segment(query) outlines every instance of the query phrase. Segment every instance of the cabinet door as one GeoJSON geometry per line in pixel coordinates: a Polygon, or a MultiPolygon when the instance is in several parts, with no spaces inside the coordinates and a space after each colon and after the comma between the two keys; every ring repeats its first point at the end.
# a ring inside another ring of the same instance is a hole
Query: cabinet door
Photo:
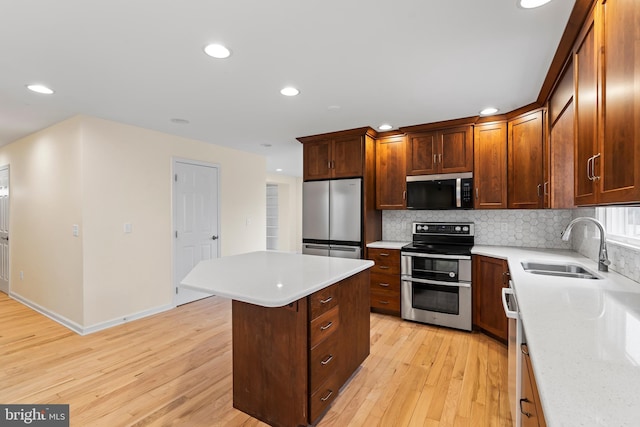
{"type": "Polygon", "coordinates": [[[505,260],[482,256],[473,256],[473,277],[472,281],[473,295],[473,324],[506,343],[508,336],[508,323],[502,303],[502,288],[508,286],[508,267],[505,260]]]}
{"type": "Polygon", "coordinates": [[[465,127],[449,129],[440,131],[438,137],[438,169],[440,173],[450,173],[473,172],[473,134],[471,125],[465,127]]]}
{"type": "Polygon", "coordinates": [[[333,140],[332,155],[333,159],[332,166],[332,178],[362,177],[363,173],[363,159],[364,155],[363,146],[363,138],[360,136],[337,139],[333,140]]]}
{"type": "Polygon", "coordinates": [[[603,126],[600,163],[598,172],[600,176],[598,201],[602,203],[625,202],[640,202],[640,57],[638,27],[640,20],[640,3],[636,0],[608,0],[603,2],[602,13],[604,53],[601,57],[603,61],[603,126]]]}
{"type": "Polygon", "coordinates": [[[503,209],[507,207],[507,127],[505,122],[476,125],[474,132],[474,175],[475,197],[474,208],[479,209],[503,209]]]}
{"type": "Polygon", "coordinates": [[[437,173],[437,155],[436,151],[437,143],[437,132],[431,132],[409,135],[407,150],[407,175],[416,175],[433,174],[437,173]]]}
{"type": "Polygon", "coordinates": [[[328,140],[322,140],[303,143],[303,158],[304,180],[323,179],[327,179],[331,177],[330,160],[331,162],[331,141],[327,139],[328,140]]]}
{"type": "Polygon", "coordinates": [[[376,143],[376,209],[404,209],[406,206],[406,144],[404,136],[395,136],[379,139],[376,143]]]}
{"type": "Polygon", "coordinates": [[[596,200],[595,186],[594,181],[590,179],[593,169],[592,161],[597,153],[596,149],[597,141],[597,103],[598,93],[596,43],[596,38],[593,13],[588,17],[586,26],[577,43],[574,52],[575,93],[574,103],[575,125],[574,191],[575,205],[582,205],[594,204],[596,200]]]}
{"type": "Polygon", "coordinates": [[[521,401],[518,405],[522,412],[522,427],[546,427],[546,421],[544,417],[538,390],[527,346],[526,344],[522,344],[523,361],[521,374],[522,378],[521,389],[521,401]]]}
{"type": "Polygon", "coordinates": [[[508,122],[508,208],[514,208],[534,209],[543,207],[543,111],[537,111],[508,122]]]}
{"type": "Polygon", "coordinates": [[[574,176],[574,105],[573,101],[574,86],[573,82],[574,76],[573,61],[566,68],[560,81],[549,100],[548,116],[550,125],[549,136],[545,153],[545,183],[544,188],[545,208],[560,208],[565,209],[574,207],[574,190],[573,185],[567,185],[573,182],[574,176]]]}

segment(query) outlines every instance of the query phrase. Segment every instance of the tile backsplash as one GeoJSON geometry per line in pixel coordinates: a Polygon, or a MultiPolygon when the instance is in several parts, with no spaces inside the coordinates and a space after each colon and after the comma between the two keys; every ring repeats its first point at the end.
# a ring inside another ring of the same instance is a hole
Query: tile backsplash
{"type": "MultiPolygon", "coordinates": [[[[584,216],[596,218],[595,208],[576,208],[578,209],[510,210],[436,210],[432,211],[422,210],[383,210],[383,240],[396,241],[412,241],[411,224],[418,221],[447,222],[473,222],[475,226],[475,244],[480,245],[572,249],[593,260],[598,261],[599,243],[599,236],[595,226],[584,223],[575,224],[570,242],[561,241],[561,232],[572,219],[584,216]]],[[[609,269],[640,283],[640,250],[629,246],[608,241],[609,258],[611,262],[609,269]]]]}
{"type": "MultiPolygon", "coordinates": [[[[640,250],[631,246],[615,242],[608,240],[607,245],[608,256],[611,263],[609,269],[627,277],[637,282],[640,282],[640,250]]],[[[585,223],[577,223],[571,233],[572,245],[574,250],[595,261],[598,261],[600,236],[595,226],[585,223]]],[[[582,217],[589,217],[596,218],[595,208],[580,208],[571,211],[573,218],[582,217]]]]}
{"type": "Polygon", "coordinates": [[[412,237],[411,226],[412,222],[424,221],[441,222],[473,222],[475,226],[475,241],[477,245],[509,246],[540,248],[554,248],[571,249],[570,242],[561,241],[560,233],[572,218],[572,210],[519,210],[391,210],[383,211],[383,240],[400,241],[411,241],[412,237]]]}

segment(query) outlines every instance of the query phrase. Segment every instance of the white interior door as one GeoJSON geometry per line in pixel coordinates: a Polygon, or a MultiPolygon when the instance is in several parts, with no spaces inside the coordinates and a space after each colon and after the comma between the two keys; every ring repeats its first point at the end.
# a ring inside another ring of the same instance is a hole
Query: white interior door
{"type": "Polygon", "coordinates": [[[4,166],[0,168],[0,291],[9,294],[9,166],[4,166]]]}
{"type": "Polygon", "coordinates": [[[174,165],[174,253],[175,291],[174,302],[176,306],[209,296],[211,295],[182,288],[178,285],[197,263],[203,260],[219,257],[218,183],[219,175],[217,166],[194,162],[181,161],[175,160],[174,165]]]}

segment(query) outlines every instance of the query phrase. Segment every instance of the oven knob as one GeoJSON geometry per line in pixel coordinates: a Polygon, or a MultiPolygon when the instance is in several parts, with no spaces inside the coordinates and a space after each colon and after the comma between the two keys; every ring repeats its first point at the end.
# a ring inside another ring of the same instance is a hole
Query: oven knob
{"type": "Polygon", "coordinates": [[[455,276],[455,273],[453,272],[449,272],[449,276],[452,278],[456,277],[455,276]]]}
{"type": "Polygon", "coordinates": [[[462,229],[461,228],[460,226],[456,226],[455,229],[456,232],[458,232],[462,229]]]}
{"type": "Polygon", "coordinates": [[[465,232],[469,231],[469,227],[468,226],[464,226],[463,229],[464,233],[465,232]]]}
{"type": "Polygon", "coordinates": [[[428,231],[429,227],[426,225],[423,226],[423,231],[428,231]]]}

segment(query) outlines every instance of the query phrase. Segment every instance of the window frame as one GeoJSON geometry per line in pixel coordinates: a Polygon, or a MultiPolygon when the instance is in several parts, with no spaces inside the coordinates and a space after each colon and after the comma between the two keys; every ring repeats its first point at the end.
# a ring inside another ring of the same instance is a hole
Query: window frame
{"type": "Polygon", "coordinates": [[[628,232],[628,220],[630,215],[636,215],[640,218],[640,206],[606,206],[604,207],[596,207],[596,217],[603,225],[607,233],[607,240],[613,242],[631,246],[640,250],[640,224],[636,224],[637,231],[635,235],[628,232]],[[632,214],[629,209],[636,209],[632,214]]]}

